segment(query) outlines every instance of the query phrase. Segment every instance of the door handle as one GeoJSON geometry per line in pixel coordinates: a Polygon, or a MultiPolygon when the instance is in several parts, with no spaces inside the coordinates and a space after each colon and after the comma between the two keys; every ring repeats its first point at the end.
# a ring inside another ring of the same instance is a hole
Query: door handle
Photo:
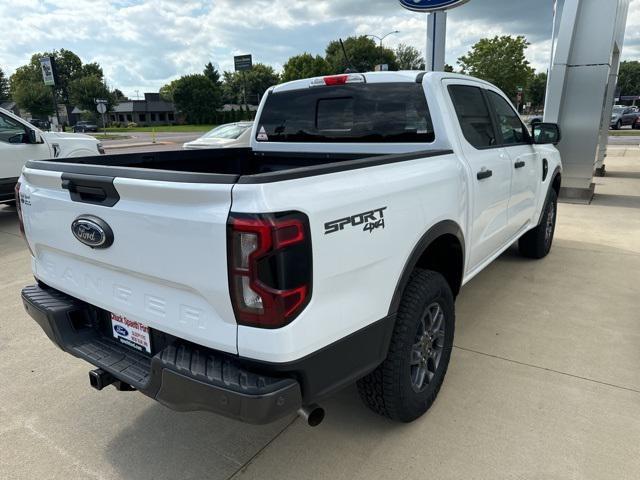
{"type": "Polygon", "coordinates": [[[492,170],[490,170],[483,168],[482,170],[477,173],[477,179],[480,180],[486,179],[492,176],[493,174],[492,170]]]}
{"type": "Polygon", "coordinates": [[[523,168],[526,164],[526,162],[524,161],[519,161],[515,163],[514,166],[516,169],[523,168]]]}

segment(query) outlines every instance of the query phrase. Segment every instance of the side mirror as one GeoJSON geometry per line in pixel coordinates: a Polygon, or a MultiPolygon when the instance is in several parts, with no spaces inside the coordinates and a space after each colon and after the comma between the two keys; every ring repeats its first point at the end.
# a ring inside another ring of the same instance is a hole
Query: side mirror
{"type": "Polygon", "coordinates": [[[40,132],[36,130],[30,129],[28,135],[29,141],[28,143],[34,144],[38,144],[43,143],[42,137],[40,132]]]}
{"type": "Polygon", "coordinates": [[[537,123],[532,126],[532,133],[533,139],[535,144],[552,144],[556,145],[560,142],[561,138],[560,130],[558,125],[554,123],[537,123]]]}

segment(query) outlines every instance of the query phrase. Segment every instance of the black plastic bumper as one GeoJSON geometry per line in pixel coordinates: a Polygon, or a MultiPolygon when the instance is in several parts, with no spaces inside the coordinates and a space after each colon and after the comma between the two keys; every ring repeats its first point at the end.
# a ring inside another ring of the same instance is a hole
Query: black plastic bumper
{"type": "Polygon", "coordinates": [[[292,377],[273,377],[248,370],[232,357],[212,350],[186,343],[170,343],[152,356],[139,353],[111,339],[100,327],[104,319],[105,312],[51,288],[36,285],[25,288],[22,292],[22,299],[26,310],[41,327],[50,339],[63,350],[100,368],[174,410],[185,411],[205,410],[250,423],[261,424],[268,423],[296,411],[302,404],[301,385],[292,377]]]}

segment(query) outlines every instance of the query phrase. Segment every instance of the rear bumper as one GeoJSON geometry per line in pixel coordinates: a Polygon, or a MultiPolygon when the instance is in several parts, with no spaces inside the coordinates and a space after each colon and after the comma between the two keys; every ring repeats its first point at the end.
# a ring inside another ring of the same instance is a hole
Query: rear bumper
{"type": "Polygon", "coordinates": [[[100,368],[172,409],[180,411],[209,411],[249,423],[265,424],[294,412],[302,406],[301,386],[296,379],[285,376],[270,376],[247,369],[237,358],[185,342],[170,342],[152,356],[139,353],[117,342],[106,335],[103,328],[105,312],[49,287],[35,285],[22,290],[22,299],[26,310],[40,326],[50,339],[63,350],[100,368]]]}

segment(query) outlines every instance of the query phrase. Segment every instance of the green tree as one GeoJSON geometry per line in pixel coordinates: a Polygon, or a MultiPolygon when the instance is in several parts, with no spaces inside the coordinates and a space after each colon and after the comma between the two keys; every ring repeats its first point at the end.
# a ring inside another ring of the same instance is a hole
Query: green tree
{"type": "Polygon", "coordinates": [[[636,61],[623,61],[620,66],[618,84],[622,95],[640,95],[640,62],[636,61]]]}
{"type": "Polygon", "coordinates": [[[449,65],[450,64],[445,64],[444,69],[445,72],[454,73],[454,70],[453,66],[449,65]]]}
{"type": "Polygon", "coordinates": [[[91,75],[77,78],[71,81],[68,86],[69,94],[69,99],[71,104],[89,112],[97,114],[96,109],[95,99],[106,99],[110,108],[115,103],[112,95],[104,81],[98,76],[91,75]]]}
{"type": "Polygon", "coordinates": [[[0,102],[5,101],[9,99],[9,82],[4,73],[2,69],[0,67],[0,102]]]}
{"type": "Polygon", "coordinates": [[[30,65],[26,65],[18,68],[10,78],[10,97],[17,103],[20,108],[27,110],[34,115],[48,115],[54,113],[53,102],[52,89],[44,85],[39,71],[34,72],[30,65]]]}
{"type": "Polygon", "coordinates": [[[244,89],[246,84],[246,99],[248,104],[257,104],[268,88],[279,83],[280,77],[271,66],[265,65],[261,63],[255,63],[250,71],[238,72],[223,72],[223,97],[226,102],[231,103],[244,104],[244,89]]]}
{"type": "Polygon", "coordinates": [[[526,95],[527,101],[531,102],[533,108],[538,109],[544,106],[546,92],[547,78],[547,72],[541,72],[534,75],[531,79],[527,88],[526,95]]]}
{"type": "Polygon", "coordinates": [[[162,99],[168,102],[172,102],[175,101],[173,97],[178,80],[174,80],[167,84],[166,84],[160,88],[159,92],[162,99]]]}
{"type": "Polygon", "coordinates": [[[212,81],[213,84],[221,89],[222,83],[220,79],[220,74],[211,62],[207,63],[204,68],[203,74],[212,81]]]}
{"type": "Polygon", "coordinates": [[[348,58],[350,62],[345,59],[343,51],[339,41],[334,41],[330,42],[326,49],[326,59],[330,66],[332,73],[337,74],[343,73],[349,68],[362,72],[373,71],[378,64],[387,64],[390,70],[397,70],[398,66],[395,54],[392,50],[385,48],[379,47],[374,40],[366,36],[361,36],[357,37],[350,37],[343,41],[348,58]]]}
{"type": "Polygon", "coordinates": [[[400,43],[396,48],[395,54],[399,70],[421,70],[425,68],[425,62],[419,51],[415,47],[400,43]]]}
{"type": "Polygon", "coordinates": [[[208,123],[215,117],[216,111],[220,106],[221,102],[220,89],[206,76],[202,74],[185,75],[174,82],[173,99],[178,110],[185,114],[188,122],[197,124],[208,123]]]}
{"type": "Polygon", "coordinates": [[[476,43],[468,53],[458,59],[458,63],[461,67],[462,72],[488,81],[499,87],[511,98],[516,98],[518,86],[526,87],[533,74],[533,70],[525,56],[525,52],[529,44],[524,36],[496,36],[492,38],[485,38],[476,43]]]}
{"type": "Polygon", "coordinates": [[[120,102],[128,100],[127,98],[121,90],[117,88],[115,88],[115,89],[111,91],[111,97],[113,98],[114,104],[120,103],[120,102]]]}
{"type": "MultiPolygon", "coordinates": [[[[103,79],[103,72],[100,66],[96,63],[83,64],[80,58],[70,50],[63,49],[50,52],[37,53],[32,56],[30,62],[26,65],[19,67],[16,72],[11,78],[11,92],[18,91],[24,94],[19,95],[20,100],[13,97],[20,107],[32,111],[28,106],[20,102],[28,100],[32,105],[34,96],[26,93],[30,88],[40,93],[34,97],[40,98],[45,90],[40,88],[42,81],[40,59],[47,56],[53,57],[55,62],[56,78],[55,92],[57,101],[64,104],[69,115],[74,106],[70,100],[70,86],[73,81],[88,76],[103,79]]],[[[48,103],[52,104],[51,98],[48,103]]],[[[47,87],[48,91],[52,89],[47,87]]]]}
{"type": "Polygon", "coordinates": [[[304,53],[290,57],[284,65],[281,81],[285,82],[300,79],[326,75],[330,74],[331,70],[329,64],[323,57],[316,55],[315,57],[308,53],[304,53]]]}

